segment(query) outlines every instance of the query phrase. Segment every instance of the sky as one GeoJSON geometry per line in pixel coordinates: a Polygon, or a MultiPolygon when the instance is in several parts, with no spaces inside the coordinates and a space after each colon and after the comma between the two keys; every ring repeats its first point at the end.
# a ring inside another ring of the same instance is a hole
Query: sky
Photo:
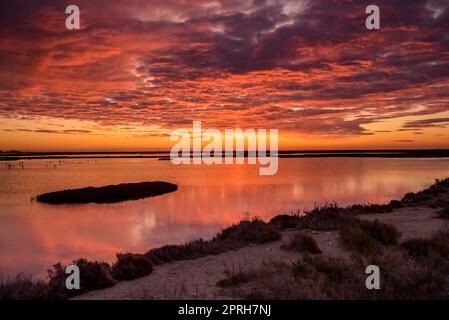
{"type": "Polygon", "coordinates": [[[449,148],[449,0],[357,0],[145,0],[76,0],[70,1],[44,0],[1,0],[0,5],[0,150],[59,151],[96,151],[165,150],[171,148],[170,134],[175,129],[192,127],[192,121],[201,120],[203,128],[278,129],[280,149],[449,148]],[[65,7],[71,4],[79,6],[81,13],[81,30],[67,30],[65,7]],[[367,30],[365,7],[375,3],[380,9],[381,30],[367,30]]]}

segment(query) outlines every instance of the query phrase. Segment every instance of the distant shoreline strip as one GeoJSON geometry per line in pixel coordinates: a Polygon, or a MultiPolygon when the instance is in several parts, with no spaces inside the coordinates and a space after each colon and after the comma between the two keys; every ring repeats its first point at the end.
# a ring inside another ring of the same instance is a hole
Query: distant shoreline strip
{"type": "MultiPolygon", "coordinates": [[[[340,157],[367,158],[449,158],[449,149],[422,149],[420,150],[328,150],[306,151],[279,151],[276,155],[280,158],[317,158],[340,157]]],[[[67,153],[18,153],[14,154],[6,153],[0,153],[0,161],[28,160],[37,159],[59,160],[62,159],[93,159],[144,158],[164,160],[170,160],[170,152],[131,152],[101,153],[67,153]]],[[[221,156],[246,157],[255,156],[246,151],[242,153],[228,153],[222,152],[221,156]]],[[[192,152],[187,156],[191,158],[201,156],[201,154],[192,152]]],[[[271,155],[267,150],[267,156],[271,155]]]]}

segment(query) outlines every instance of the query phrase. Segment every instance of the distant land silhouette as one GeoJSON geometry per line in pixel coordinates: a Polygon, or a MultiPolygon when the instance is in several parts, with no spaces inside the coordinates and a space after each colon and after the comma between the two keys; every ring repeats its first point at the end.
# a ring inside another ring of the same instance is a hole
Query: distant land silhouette
{"type": "MultiPolygon", "coordinates": [[[[394,158],[432,158],[449,157],[449,149],[385,149],[376,150],[374,149],[360,150],[285,150],[277,152],[278,158],[289,158],[344,157],[394,158]]],[[[88,158],[92,159],[105,158],[156,158],[162,160],[170,160],[170,151],[144,151],[122,152],[35,152],[13,151],[4,151],[0,153],[0,160],[7,161],[37,159],[77,159],[88,158]]],[[[190,157],[199,156],[200,154],[195,154],[190,151],[190,157]]],[[[241,156],[248,157],[248,151],[245,151],[241,156]]],[[[236,151],[231,154],[236,157],[236,151]]],[[[222,152],[223,157],[226,152],[222,152]]]]}

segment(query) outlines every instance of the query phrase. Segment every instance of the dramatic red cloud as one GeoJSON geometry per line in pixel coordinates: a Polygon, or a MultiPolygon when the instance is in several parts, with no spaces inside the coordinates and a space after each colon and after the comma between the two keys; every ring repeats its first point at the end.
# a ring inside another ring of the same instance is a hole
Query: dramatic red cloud
{"type": "MultiPolygon", "coordinates": [[[[301,147],[303,140],[312,139],[316,146],[328,146],[335,139],[356,139],[346,142],[346,147],[380,146],[385,147],[411,147],[416,140],[418,146],[448,147],[449,87],[449,2],[444,0],[376,1],[381,10],[381,31],[365,30],[365,8],[371,1],[293,0],[177,0],[152,1],[136,0],[123,1],[85,0],[75,1],[81,10],[81,30],[65,30],[66,1],[39,0],[35,1],[3,1],[0,6],[0,129],[7,142],[0,140],[0,148],[12,147],[16,138],[17,148],[22,146],[19,134],[28,134],[39,139],[50,133],[63,139],[69,134],[79,136],[108,131],[134,138],[165,137],[175,128],[191,126],[193,120],[201,120],[204,127],[229,128],[278,128],[287,138],[288,146],[301,147]],[[41,123],[43,118],[62,122],[58,129],[41,123]]],[[[77,147],[73,140],[70,147],[77,147]]],[[[40,145],[45,148],[44,138],[40,145]]]]}

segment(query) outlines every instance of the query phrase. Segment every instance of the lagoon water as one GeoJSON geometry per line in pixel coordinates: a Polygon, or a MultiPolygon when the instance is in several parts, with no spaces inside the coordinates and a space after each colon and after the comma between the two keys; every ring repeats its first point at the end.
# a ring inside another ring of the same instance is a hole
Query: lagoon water
{"type": "Polygon", "coordinates": [[[249,216],[256,216],[267,219],[281,213],[295,212],[321,204],[334,201],[341,205],[360,203],[386,203],[411,191],[417,191],[433,183],[435,179],[449,177],[449,159],[418,159],[350,158],[301,158],[279,159],[279,172],[274,176],[259,176],[258,165],[172,165],[170,161],[160,161],[156,159],[76,159],[54,160],[36,159],[24,161],[24,168],[8,169],[4,162],[0,164],[0,274],[9,275],[24,272],[43,277],[47,268],[57,262],[67,263],[81,257],[112,262],[116,252],[144,252],[151,248],[167,244],[176,244],[200,237],[209,238],[221,229],[249,216]],[[38,203],[31,199],[39,194],[63,189],[155,180],[173,182],[179,185],[178,191],[158,197],[112,204],[54,205],[38,203]]]}

